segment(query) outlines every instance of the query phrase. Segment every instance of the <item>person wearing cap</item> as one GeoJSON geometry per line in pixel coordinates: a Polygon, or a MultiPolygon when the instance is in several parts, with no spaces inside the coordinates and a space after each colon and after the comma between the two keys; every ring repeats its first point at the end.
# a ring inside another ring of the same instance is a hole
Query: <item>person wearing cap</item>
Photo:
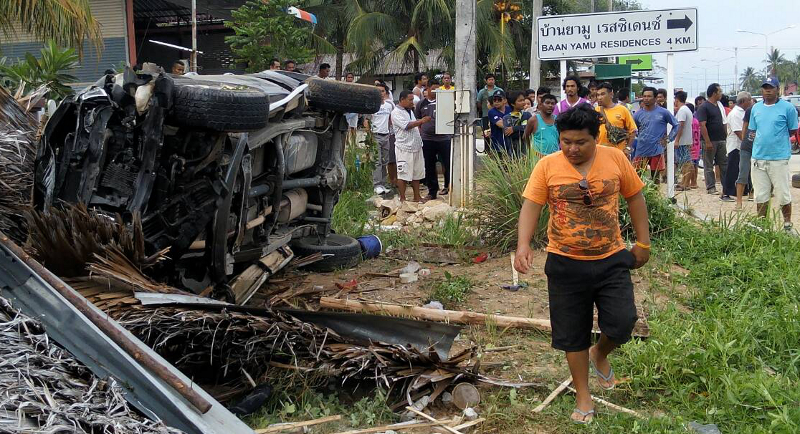
{"type": "Polygon", "coordinates": [[[554,114],[557,118],[559,114],[563,113],[576,106],[583,103],[588,103],[588,100],[578,95],[578,92],[581,87],[580,79],[576,76],[568,76],[563,80],[562,87],[566,93],[566,98],[557,104],[554,110],[554,114]]]}
{"type": "Polygon", "coordinates": [[[488,112],[488,117],[491,133],[491,149],[494,151],[507,151],[505,136],[505,131],[503,119],[507,115],[511,113],[511,107],[508,106],[505,93],[498,88],[491,97],[491,101],[493,106],[488,112]]]}
{"type": "Polygon", "coordinates": [[[777,77],[769,77],[761,85],[763,99],[752,108],[748,126],[749,130],[755,132],[752,151],[752,165],[751,174],[758,214],[761,218],[766,216],[772,192],[781,209],[784,220],[784,230],[792,231],[791,212],[791,200],[789,162],[791,155],[790,135],[794,134],[798,128],[798,113],[792,104],[778,97],[779,83],[777,77]]]}
{"type": "Polygon", "coordinates": [[[495,75],[490,73],[485,76],[485,85],[477,94],[476,99],[478,115],[482,117],[482,128],[484,132],[484,137],[489,138],[490,125],[488,117],[488,112],[493,107],[492,98],[494,94],[497,90],[503,91],[503,89],[495,85],[495,75]]]}

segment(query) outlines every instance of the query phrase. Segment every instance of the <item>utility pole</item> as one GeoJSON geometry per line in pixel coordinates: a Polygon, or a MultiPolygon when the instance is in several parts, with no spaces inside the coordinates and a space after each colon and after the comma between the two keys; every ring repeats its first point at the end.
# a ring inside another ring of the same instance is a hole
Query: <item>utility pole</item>
{"type": "Polygon", "coordinates": [[[533,0],[532,33],[530,59],[530,72],[529,89],[537,90],[540,86],[541,68],[541,62],[538,57],[538,33],[537,20],[542,14],[543,4],[543,0],[533,0]]]}
{"type": "Polygon", "coordinates": [[[473,189],[473,183],[475,152],[475,128],[472,123],[476,118],[476,94],[477,90],[476,75],[476,41],[477,35],[476,0],[458,0],[456,11],[455,50],[455,76],[457,88],[456,95],[456,133],[453,140],[451,164],[451,181],[450,206],[462,207],[467,205],[473,189]]]}
{"type": "Polygon", "coordinates": [[[734,47],[734,57],[735,61],[734,68],[734,94],[738,94],[739,90],[739,84],[738,79],[739,81],[738,70],[738,47],[734,47]]]}
{"type": "Polygon", "coordinates": [[[190,70],[193,72],[197,72],[197,13],[196,0],[192,0],[191,6],[192,20],[192,49],[190,61],[190,70]]]}

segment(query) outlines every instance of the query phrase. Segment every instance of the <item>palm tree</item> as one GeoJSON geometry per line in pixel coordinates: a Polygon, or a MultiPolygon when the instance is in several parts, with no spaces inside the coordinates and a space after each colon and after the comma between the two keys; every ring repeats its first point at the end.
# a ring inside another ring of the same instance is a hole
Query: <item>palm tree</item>
{"type": "Polygon", "coordinates": [[[354,0],[306,0],[304,9],[317,16],[318,22],[312,34],[312,42],[318,54],[336,54],[336,64],[335,77],[341,80],[343,73],[343,61],[344,53],[348,49],[347,36],[349,25],[353,18],[354,0]]]}
{"type": "Polygon", "coordinates": [[[88,38],[98,50],[103,48],[100,25],[92,16],[88,0],[0,0],[0,32],[6,37],[15,35],[17,28],[29,33],[41,40],[53,40],[57,45],[68,48],[74,48],[82,56],[83,41],[88,38]]]}
{"type": "Polygon", "coordinates": [[[754,67],[747,67],[740,76],[741,88],[750,92],[754,92],[758,87],[760,79],[754,67]]]}
{"type": "Polygon", "coordinates": [[[451,45],[454,38],[453,0],[351,0],[351,7],[353,18],[347,31],[347,42],[353,49],[358,58],[351,64],[361,70],[371,70],[386,58],[406,64],[412,64],[415,71],[420,71],[420,65],[429,50],[451,45]]]}
{"type": "Polygon", "coordinates": [[[777,76],[780,67],[787,61],[784,55],[777,48],[773,48],[768,54],[764,62],[768,67],[768,74],[771,76],[777,76]]]}

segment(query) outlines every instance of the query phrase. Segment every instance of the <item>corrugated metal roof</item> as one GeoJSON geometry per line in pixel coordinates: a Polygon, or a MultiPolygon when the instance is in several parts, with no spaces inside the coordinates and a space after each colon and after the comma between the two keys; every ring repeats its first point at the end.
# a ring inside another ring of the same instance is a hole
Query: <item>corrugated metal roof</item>
{"type": "MultiPolygon", "coordinates": [[[[400,59],[390,56],[386,56],[379,66],[373,70],[367,71],[352,71],[347,67],[357,59],[354,53],[345,53],[343,57],[344,72],[354,72],[358,75],[391,76],[411,75],[421,71],[415,71],[411,62],[400,59]]],[[[436,69],[437,70],[444,70],[448,68],[441,55],[441,50],[430,50],[425,57],[420,60],[420,67],[423,71],[436,69]]],[[[318,70],[320,64],[327,63],[331,65],[332,70],[336,70],[336,54],[327,54],[319,56],[313,61],[299,66],[298,69],[302,72],[311,75],[315,74],[318,70]]]]}

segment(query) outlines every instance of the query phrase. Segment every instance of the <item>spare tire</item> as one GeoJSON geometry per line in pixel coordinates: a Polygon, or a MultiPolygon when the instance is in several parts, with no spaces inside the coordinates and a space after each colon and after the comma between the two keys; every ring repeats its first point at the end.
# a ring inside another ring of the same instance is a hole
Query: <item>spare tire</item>
{"type": "Polygon", "coordinates": [[[326,272],[344,268],[351,268],[355,266],[360,262],[362,254],[359,242],[355,239],[344,235],[336,234],[330,234],[326,237],[315,235],[303,237],[293,241],[292,248],[297,257],[307,256],[318,252],[324,255],[323,259],[308,265],[306,268],[316,271],[326,272]]]}
{"type": "Polygon", "coordinates": [[[320,109],[343,113],[374,114],[379,110],[382,102],[380,89],[375,86],[316,78],[311,78],[306,81],[308,85],[307,93],[310,104],[320,109]]]}
{"type": "Polygon", "coordinates": [[[791,178],[791,182],[793,187],[796,188],[800,188],[800,174],[793,174],[791,178]]]}
{"type": "Polygon", "coordinates": [[[260,90],[245,86],[237,86],[209,81],[189,79],[174,79],[173,107],[171,117],[179,126],[196,127],[217,131],[236,132],[257,130],[266,127],[269,113],[269,97],[260,90]]]}

